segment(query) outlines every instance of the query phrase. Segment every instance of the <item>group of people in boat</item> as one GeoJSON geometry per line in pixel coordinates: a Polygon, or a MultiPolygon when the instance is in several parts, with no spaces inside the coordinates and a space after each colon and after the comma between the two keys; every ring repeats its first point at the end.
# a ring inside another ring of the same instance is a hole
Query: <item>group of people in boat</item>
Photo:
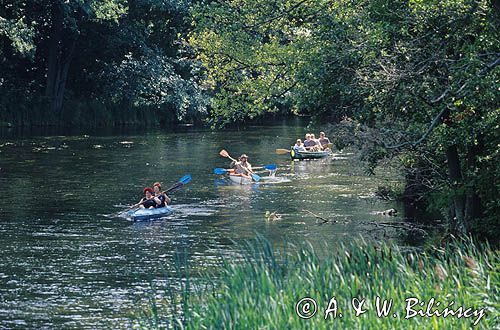
{"type": "Polygon", "coordinates": [[[159,208],[164,207],[171,203],[171,199],[162,191],[161,187],[161,183],[156,182],[153,184],[153,188],[149,187],[146,187],[142,190],[145,196],[136,204],[131,208],[144,208],[148,209],[159,208]]]}
{"type": "Polygon", "coordinates": [[[305,140],[297,139],[296,143],[293,148],[297,151],[312,151],[314,152],[327,150],[331,142],[326,136],[324,132],[320,132],[318,140],[316,139],[315,134],[311,133],[307,133],[305,136],[305,140]]]}

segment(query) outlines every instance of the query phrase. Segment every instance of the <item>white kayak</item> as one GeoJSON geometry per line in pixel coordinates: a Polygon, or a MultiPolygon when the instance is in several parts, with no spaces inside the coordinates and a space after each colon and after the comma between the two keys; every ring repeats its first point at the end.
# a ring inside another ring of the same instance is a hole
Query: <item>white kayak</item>
{"type": "Polygon", "coordinates": [[[253,182],[254,181],[250,178],[247,178],[243,176],[230,174],[229,177],[230,181],[236,184],[245,185],[252,184],[253,182]]]}

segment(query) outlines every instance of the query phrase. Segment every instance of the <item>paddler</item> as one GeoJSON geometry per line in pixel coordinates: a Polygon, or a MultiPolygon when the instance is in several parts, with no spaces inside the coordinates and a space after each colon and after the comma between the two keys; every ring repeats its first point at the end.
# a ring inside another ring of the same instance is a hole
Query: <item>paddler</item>
{"type": "Polygon", "coordinates": [[[157,182],[156,181],[153,185],[154,195],[154,200],[156,204],[156,208],[166,207],[165,206],[171,203],[171,199],[161,190],[161,183],[157,182]]]}
{"type": "Polygon", "coordinates": [[[324,146],[331,143],[329,139],[330,138],[327,138],[324,132],[320,132],[320,135],[319,142],[324,149],[324,146]]]}
{"type": "Polygon", "coordinates": [[[248,161],[248,157],[246,154],[242,154],[239,158],[239,161],[235,163],[235,172],[242,175],[242,176],[250,179],[253,178],[249,175],[254,173],[251,165],[248,161]]]}
{"type": "Polygon", "coordinates": [[[300,152],[301,151],[306,151],[305,146],[304,148],[304,144],[303,144],[301,139],[297,139],[296,144],[295,143],[294,148],[295,150],[300,152]]]}
{"type": "Polygon", "coordinates": [[[153,193],[153,189],[149,187],[144,187],[143,191],[145,195],[137,204],[132,207],[133,208],[137,207],[142,208],[150,209],[154,208],[157,204],[155,200],[154,199],[153,193]]]}

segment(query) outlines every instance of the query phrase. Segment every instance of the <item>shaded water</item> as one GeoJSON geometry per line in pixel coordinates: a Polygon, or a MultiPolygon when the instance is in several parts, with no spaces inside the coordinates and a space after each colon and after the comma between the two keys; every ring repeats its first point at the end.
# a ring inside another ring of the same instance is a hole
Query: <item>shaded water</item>
{"type": "Polygon", "coordinates": [[[249,127],[243,131],[200,131],[177,133],[158,131],[145,134],[98,136],[60,136],[0,139],[0,241],[2,252],[0,258],[0,327],[66,327],[85,328],[130,326],[129,316],[143,305],[152,282],[161,283],[172,268],[175,250],[188,250],[191,267],[205,267],[218,256],[234,254],[234,241],[239,242],[254,237],[257,232],[278,245],[285,239],[295,242],[310,241],[318,247],[336,247],[341,240],[350,240],[360,234],[369,238],[371,233],[364,223],[382,219],[373,213],[398,205],[378,201],[372,194],[378,185],[389,185],[397,181],[393,173],[382,169],[375,178],[364,175],[353,154],[340,152],[333,160],[292,162],[287,155],[275,155],[275,148],[286,148],[299,136],[303,136],[305,128],[298,124],[267,127],[249,127]],[[165,219],[139,223],[133,223],[113,215],[139,199],[144,186],[160,180],[168,187],[187,172],[193,176],[192,182],[172,195],[175,212],[165,219]],[[229,162],[217,154],[224,147],[234,157],[245,151],[254,166],[274,163],[279,166],[276,182],[249,186],[232,185],[212,173],[213,167],[227,167],[229,162]],[[338,220],[335,224],[319,224],[305,209],[325,218],[338,220]],[[280,212],[282,221],[266,222],[265,211],[280,212]]]}

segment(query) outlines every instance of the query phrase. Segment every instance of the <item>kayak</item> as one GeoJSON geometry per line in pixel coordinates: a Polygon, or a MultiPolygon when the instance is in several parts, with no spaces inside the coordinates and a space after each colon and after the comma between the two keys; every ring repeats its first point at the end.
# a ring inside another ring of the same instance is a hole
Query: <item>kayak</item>
{"type": "Polygon", "coordinates": [[[251,184],[253,183],[253,180],[250,178],[245,177],[237,174],[229,174],[229,178],[231,181],[231,182],[242,185],[251,184]]]}
{"type": "Polygon", "coordinates": [[[173,208],[169,207],[170,206],[165,206],[165,207],[150,209],[137,209],[128,211],[127,214],[133,221],[141,221],[150,219],[155,218],[159,218],[170,214],[173,212],[173,208]]]}
{"type": "Polygon", "coordinates": [[[333,153],[329,150],[325,151],[315,151],[317,152],[311,151],[298,151],[296,150],[292,147],[290,151],[290,155],[292,160],[298,159],[296,160],[313,159],[319,159],[327,157],[331,155],[333,153]]]}

